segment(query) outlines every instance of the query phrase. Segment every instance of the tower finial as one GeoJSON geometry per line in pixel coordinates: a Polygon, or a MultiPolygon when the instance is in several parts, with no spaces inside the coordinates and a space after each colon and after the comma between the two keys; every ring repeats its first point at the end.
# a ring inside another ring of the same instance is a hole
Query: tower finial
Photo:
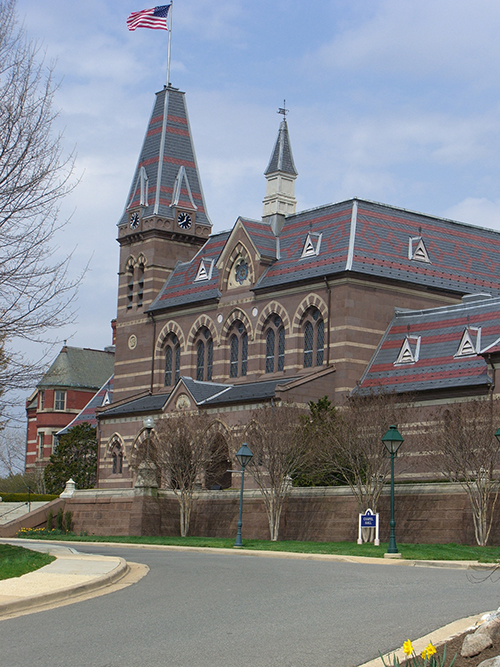
{"type": "Polygon", "coordinates": [[[279,108],[277,113],[283,115],[284,119],[285,120],[286,120],[286,116],[289,112],[289,111],[286,107],[286,100],[284,100],[283,107],[281,107],[279,108]]]}

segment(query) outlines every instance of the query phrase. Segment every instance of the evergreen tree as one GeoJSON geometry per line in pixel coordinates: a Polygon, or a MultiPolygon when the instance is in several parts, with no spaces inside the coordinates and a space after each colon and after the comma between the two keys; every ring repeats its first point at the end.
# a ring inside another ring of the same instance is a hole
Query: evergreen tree
{"type": "Polygon", "coordinates": [[[96,485],[97,473],[97,451],[98,445],[96,437],[96,428],[87,423],[83,423],[72,428],[60,438],[44,472],[47,493],[60,493],[64,490],[66,481],[72,478],[75,482],[78,489],[92,488],[96,485]]]}

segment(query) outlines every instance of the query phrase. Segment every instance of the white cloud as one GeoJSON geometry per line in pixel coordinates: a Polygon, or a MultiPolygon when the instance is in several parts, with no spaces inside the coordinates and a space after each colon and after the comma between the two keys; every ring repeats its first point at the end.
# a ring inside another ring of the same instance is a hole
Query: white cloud
{"type": "Polygon", "coordinates": [[[451,219],[468,222],[475,225],[500,230],[500,199],[492,201],[486,198],[475,198],[469,197],[445,210],[443,215],[451,219]]]}
{"type": "Polygon", "coordinates": [[[315,61],[325,67],[337,70],[362,70],[376,73],[377,78],[383,73],[404,73],[409,76],[428,78],[450,76],[460,79],[469,78],[493,81],[500,56],[500,44],[498,38],[500,23],[500,5],[494,0],[419,0],[378,0],[370,4],[372,9],[363,17],[357,12],[355,23],[349,21],[342,26],[329,44],[323,45],[317,50],[315,61]]]}

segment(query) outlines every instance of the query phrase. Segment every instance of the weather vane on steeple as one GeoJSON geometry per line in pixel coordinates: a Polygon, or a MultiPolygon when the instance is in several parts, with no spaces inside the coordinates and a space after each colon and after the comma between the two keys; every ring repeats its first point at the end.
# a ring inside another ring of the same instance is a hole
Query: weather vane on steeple
{"type": "Polygon", "coordinates": [[[286,116],[289,111],[286,107],[286,100],[284,100],[284,103],[282,108],[279,108],[277,113],[282,115],[284,116],[284,120],[286,120],[286,116]]]}

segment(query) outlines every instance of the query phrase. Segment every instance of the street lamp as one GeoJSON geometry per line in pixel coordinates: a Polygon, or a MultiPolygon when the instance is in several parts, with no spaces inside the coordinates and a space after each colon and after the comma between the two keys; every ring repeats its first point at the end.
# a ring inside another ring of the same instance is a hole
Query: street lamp
{"type": "Polygon", "coordinates": [[[253,457],[253,455],[250,449],[245,442],[240,448],[236,454],[236,457],[241,466],[241,485],[240,494],[239,515],[237,536],[234,547],[243,547],[241,534],[242,522],[242,508],[243,500],[244,478],[245,469],[247,465],[253,457]]]}
{"type": "Polygon", "coordinates": [[[383,443],[391,457],[391,508],[390,531],[390,536],[387,554],[393,555],[398,554],[396,557],[400,556],[397,547],[395,537],[394,499],[394,459],[397,454],[397,452],[404,440],[395,425],[391,425],[388,431],[382,438],[383,443]]]}
{"type": "Polygon", "coordinates": [[[150,446],[150,442],[151,432],[154,427],[154,419],[152,416],[148,416],[143,419],[143,425],[147,433],[146,454],[146,460],[149,460],[150,452],[149,453],[150,446]]]}

